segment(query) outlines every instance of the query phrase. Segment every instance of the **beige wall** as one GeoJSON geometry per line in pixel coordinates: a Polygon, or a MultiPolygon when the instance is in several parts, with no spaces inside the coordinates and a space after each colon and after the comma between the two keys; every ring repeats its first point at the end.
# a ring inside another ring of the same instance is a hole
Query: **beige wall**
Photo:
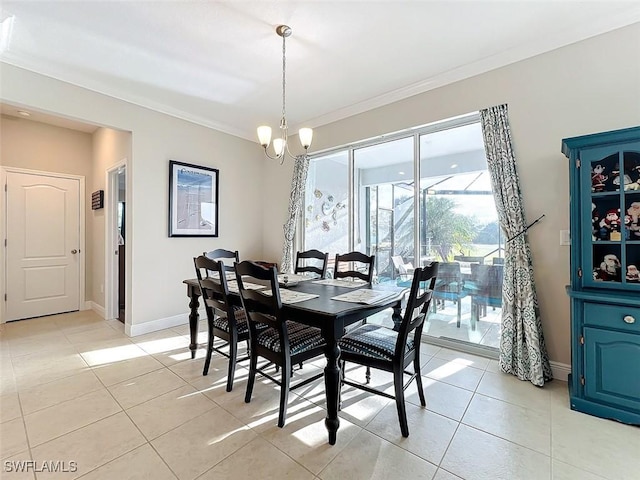
{"type": "Polygon", "coordinates": [[[216,248],[234,248],[239,250],[243,258],[261,258],[263,247],[262,235],[263,169],[264,161],[258,144],[84,89],[10,65],[2,64],[0,100],[14,105],[131,132],[131,152],[127,172],[128,197],[127,202],[127,286],[127,317],[128,331],[138,332],[154,328],[144,324],[152,321],[156,327],[167,321],[186,321],[188,312],[186,294],[182,279],[194,277],[192,258],[204,251],[216,248]],[[220,234],[218,238],[167,238],[168,185],[168,162],[172,159],[217,168],[220,172],[220,234]]]}
{"type": "MultiPolygon", "coordinates": [[[[314,152],[382,134],[429,123],[478,110],[493,105],[507,103],[527,218],[531,220],[544,213],[546,217],[531,230],[529,237],[532,249],[538,295],[547,346],[552,360],[570,364],[569,301],[564,289],[569,281],[569,247],[559,245],[559,231],[569,227],[568,163],[560,151],[562,138],[640,125],[640,23],[631,26],[550,52],[533,58],[342,120],[317,129],[314,134],[314,152]]],[[[269,225],[281,225],[285,217],[282,207],[287,202],[286,193],[292,166],[287,164],[289,175],[281,175],[281,167],[270,166],[265,173],[266,180],[273,183],[269,204],[264,204],[265,256],[278,256],[281,246],[279,239],[267,235],[269,225]]]]}
{"type": "Polygon", "coordinates": [[[92,180],[92,138],[91,134],[86,133],[19,118],[1,117],[0,122],[0,163],[5,166],[49,172],[71,174],[85,177],[86,194],[84,199],[86,216],[85,223],[86,227],[85,250],[84,258],[85,264],[85,301],[92,300],[92,264],[91,230],[89,226],[92,218],[89,196],[92,180]]]}
{"type": "MultiPolygon", "coordinates": [[[[100,128],[93,133],[92,168],[92,181],[87,193],[106,189],[106,170],[123,160],[131,157],[131,133],[107,128],[100,128]]],[[[104,290],[105,274],[105,209],[92,210],[87,228],[92,232],[91,242],[93,254],[91,259],[92,283],[91,297],[93,301],[105,308],[105,294],[104,290]]]]}

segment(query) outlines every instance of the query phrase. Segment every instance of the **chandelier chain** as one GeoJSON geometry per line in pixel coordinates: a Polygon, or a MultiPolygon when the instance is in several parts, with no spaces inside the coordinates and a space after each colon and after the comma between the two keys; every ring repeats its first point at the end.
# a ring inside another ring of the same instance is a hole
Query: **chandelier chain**
{"type": "Polygon", "coordinates": [[[283,128],[285,132],[287,127],[286,120],[286,58],[286,35],[283,35],[282,38],[283,43],[282,48],[283,59],[282,64],[282,113],[281,128],[283,128]]]}

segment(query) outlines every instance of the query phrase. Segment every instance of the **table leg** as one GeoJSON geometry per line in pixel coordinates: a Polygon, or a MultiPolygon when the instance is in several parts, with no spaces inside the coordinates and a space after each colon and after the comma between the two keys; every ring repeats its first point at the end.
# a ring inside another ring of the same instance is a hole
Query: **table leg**
{"type": "Polygon", "coordinates": [[[399,332],[400,328],[402,321],[402,303],[403,302],[399,301],[392,307],[393,309],[392,319],[394,323],[393,331],[394,330],[399,332]]]}
{"type": "Polygon", "coordinates": [[[200,295],[198,291],[194,288],[190,288],[188,293],[190,298],[190,304],[189,302],[190,312],[189,318],[190,332],[190,343],[189,347],[191,351],[191,358],[194,359],[195,357],[198,344],[197,340],[198,334],[199,315],[198,313],[199,303],[198,299],[200,295]]]}
{"type": "Polygon", "coordinates": [[[325,389],[326,395],[327,411],[327,415],[325,419],[325,425],[328,431],[330,444],[335,445],[337,438],[337,432],[340,422],[338,416],[338,408],[340,384],[340,371],[339,367],[340,349],[335,338],[333,341],[329,341],[325,353],[327,364],[324,370],[325,389]]]}

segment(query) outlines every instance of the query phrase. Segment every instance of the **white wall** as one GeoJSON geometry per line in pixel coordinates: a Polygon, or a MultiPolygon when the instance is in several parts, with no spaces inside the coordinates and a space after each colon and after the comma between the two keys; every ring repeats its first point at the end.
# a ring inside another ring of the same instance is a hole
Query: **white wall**
{"type": "MultiPolygon", "coordinates": [[[[529,237],[532,247],[536,281],[546,342],[552,361],[570,364],[569,301],[564,288],[569,282],[569,247],[559,246],[559,231],[569,227],[568,161],[560,152],[561,140],[567,137],[640,125],[640,24],[631,26],[596,37],[496,70],[345,119],[316,129],[312,149],[317,151],[475,111],[490,106],[505,103],[509,105],[510,121],[527,217],[530,221],[545,212],[546,217],[531,230],[529,237]]],[[[274,183],[269,201],[265,206],[265,225],[282,225],[285,217],[281,207],[285,202],[289,175],[281,175],[281,167],[269,166],[265,174],[267,180],[274,183]]],[[[265,235],[265,256],[278,256],[282,242],[265,235]]]]}
{"type": "MultiPolygon", "coordinates": [[[[156,329],[166,319],[185,322],[188,314],[186,288],[181,281],[194,276],[192,258],[204,251],[219,248],[239,249],[242,258],[263,258],[262,219],[263,191],[269,184],[264,181],[263,169],[264,161],[259,145],[197,125],[6,64],[1,64],[2,87],[0,99],[7,103],[132,132],[131,156],[127,176],[127,188],[131,195],[127,207],[127,258],[131,260],[128,279],[127,302],[130,306],[127,319],[128,331],[141,332],[150,326],[144,324],[151,321],[156,329]],[[168,163],[170,158],[220,169],[220,236],[216,238],[167,238],[168,184],[168,163]]],[[[277,228],[277,236],[281,234],[281,223],[277,228]]]]}

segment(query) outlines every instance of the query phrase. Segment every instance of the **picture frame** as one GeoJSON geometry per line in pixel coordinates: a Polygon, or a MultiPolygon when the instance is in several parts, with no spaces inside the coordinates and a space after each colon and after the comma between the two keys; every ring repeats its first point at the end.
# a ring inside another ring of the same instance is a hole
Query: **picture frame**
{"type": "Polygon", "coordinates": [[[219,185],[219,170],[212,168],[170,160],[169,165],[169,214],[168,223],[169,229],[168,233],[169,237],[218,237],[219,185]]]}

